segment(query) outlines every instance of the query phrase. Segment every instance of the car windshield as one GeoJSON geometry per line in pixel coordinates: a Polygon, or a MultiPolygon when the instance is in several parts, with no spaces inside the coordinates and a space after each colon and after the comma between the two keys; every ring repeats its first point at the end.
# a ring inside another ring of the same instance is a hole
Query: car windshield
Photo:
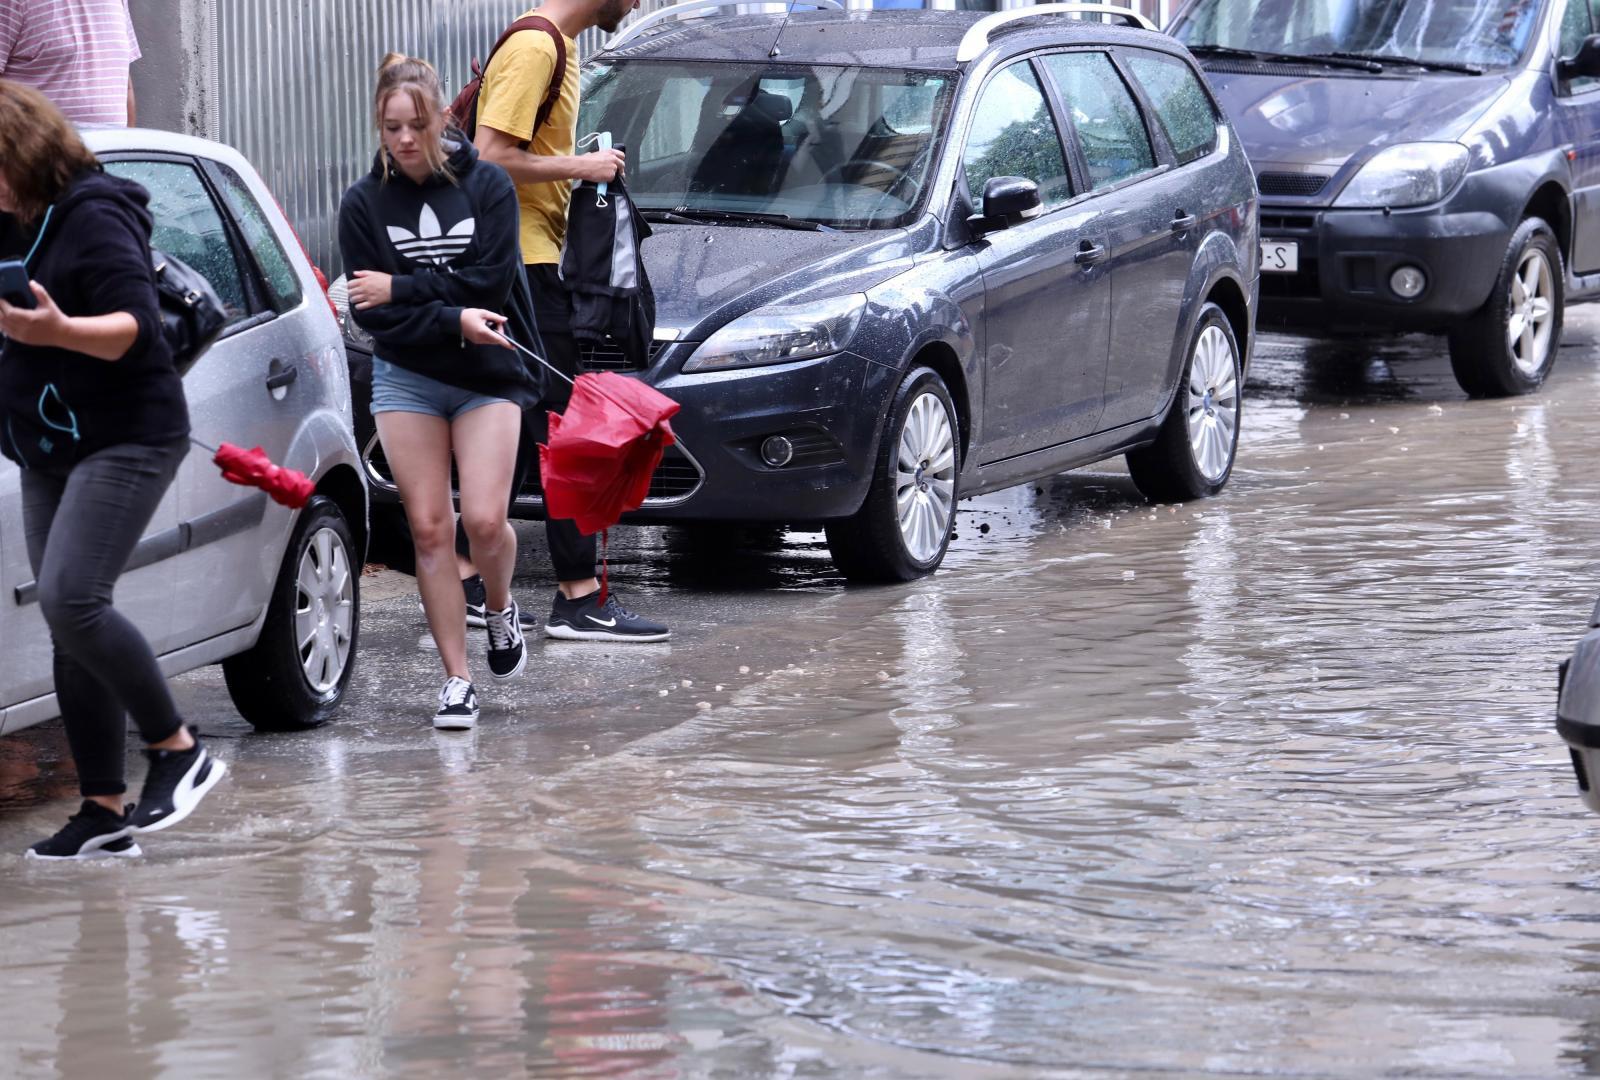
{"type": "Polygon", "coordinates": [[[626,146],[628,188],[639,207],[760,224],[811,222],[834,228],[884,228],[906,224],[917,206],[950,105],[955,74],[810,65],[636,60],[589,65],[586,69],[578,136],[608,130],[615,145],[626,146]]]}
{"type": "Polygon", "coordinates": [[[1173,30],[1174,36],[1192,48],[1206,45],[1303,56],[1335,54],[1369,56],[1385,61],[1406,58],[1423,64],[1468,65],[1482,68],[1509,66],[1520,58],[1537,21],[1539,0],[1201,0],[1173,30]]]}

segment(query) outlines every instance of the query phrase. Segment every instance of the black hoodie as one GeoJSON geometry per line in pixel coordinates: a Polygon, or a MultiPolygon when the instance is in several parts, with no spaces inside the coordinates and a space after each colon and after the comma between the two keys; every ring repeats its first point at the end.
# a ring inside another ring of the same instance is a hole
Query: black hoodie
{"type": "Polygon", "coordinates": [[[186,437],[190,428],[182,384],[161,329],[149,244],[152,225],[146,190],[137,184],[94,169],[77,175],[54,205],[28,269],[66,315],[74,317],[129,312],[138,324],[137,339],[122,359],[111,362],[60,349],[35,347],[8,340],[0,352],[0,410],[6,429],[0,433],[0,452],[23,466],[67,467],[96,450],[119,444],[163,445],[186,437]],[[41,428],[41,401],[46,425],[41,428]]]}
{"type": "Polygon", "coordinates": [[[479,160],[475,148],[455,131],[445,137],[453,179],[437,173],[419,186],[392,165],[385,181],[381,153],[371,172],[347,190],[340,208],[339,239],[348,274],[367,269],[392,274],[391,303],[350,313],[374,339],[378,358],[456,387],[510,400],[527,409],[538,400],[542,383],[514,352],[503,347],[467,345],[459,333],[462,309],[477,306],[508,316],[507,333],[525,345],[533,346],[531,305],[519,249],[519,209],[515,186],[501,167],[479,160]]]}

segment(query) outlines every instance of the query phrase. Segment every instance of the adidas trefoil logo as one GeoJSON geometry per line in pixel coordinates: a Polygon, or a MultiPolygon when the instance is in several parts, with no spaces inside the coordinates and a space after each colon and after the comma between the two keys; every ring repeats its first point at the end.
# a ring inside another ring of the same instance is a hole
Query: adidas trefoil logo
{"type": "Polygon", "coordinates": [[[398,226],[387,226],[388,236],[398,251],[412,261],[444,266],[452,262],[463,253],[470,244],[475,232],[475,218],[467,218],[451,227],[447,234],[442,230],[438,217],[430,205],[424,204],[416,235],[398,226]]]}

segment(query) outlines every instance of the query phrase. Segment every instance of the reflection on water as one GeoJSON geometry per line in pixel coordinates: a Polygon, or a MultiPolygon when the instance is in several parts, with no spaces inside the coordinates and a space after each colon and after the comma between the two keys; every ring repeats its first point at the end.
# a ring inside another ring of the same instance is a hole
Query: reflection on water
{"type": "MultiPolygon", "coordinates": [[[[371,611],[367,664],[358,674],[361,712],[307,736],[262,738],[221,722],[235,769],[216,834],[164,833],[142,865],[44,870],[4,856],[0,982],[8,1012],[0,1075],[1035,1077],[1092,1074],[1551,1076],[1600,1070],[1600,871],[1550,717],[1554,671],[1593,603],[1599,487],[1593,327],[1573,319],[1578,340],[1547,392],[1530,401],[1466,402],[1428,343],[1362,347],[1348,363],[1275,340],[1257,356],[1238,473],[1224,498],[1182,507],[1146,506],[1114,464],[987,497],[965,507],[946,571],[908,588],[843,589],[814,534],[643,531],[613,546],[614,571],[680,628],[672,650],[543,650],[533,680],[492,696],[476,734],[435,736],[416,716],[435,679],[408,600],[371,611]]],[[[0,741],[0,845],[16,851],[61,810],[58,732],[0,741]]],[[[219,700],[196,683],[190,709],[219,700]]]]}

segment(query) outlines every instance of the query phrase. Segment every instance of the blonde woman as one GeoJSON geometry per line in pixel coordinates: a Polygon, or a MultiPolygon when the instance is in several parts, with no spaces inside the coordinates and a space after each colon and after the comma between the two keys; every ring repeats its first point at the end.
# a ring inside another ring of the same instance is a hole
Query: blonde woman
{"type": "Polygon", "coordinates": [[[401,495],[416,548],[417,576],[425,612],[446,673],[433,723],[442,731],[474,728],[480,707],[466,657],[466,613],[454,549],[455,511],[451,497],[452,456],[459,480],[460,514],[486,589],[487,663],[492,679],[510,680],[525,667],[526,649],[510,587],[517,542],[507,516],[522,411],[538,401],[540,387],[517,355],[503,344],[496,330],[509,321],[513,337],[531,323],[518,246],[518,205],[514,185],[501,168],[482,161],[465,137],[446,127],[440,78],[426,61],[391,54],[380,67],[373,112],[382,144],[371,172],[347,191],[340,212],[340,245],[351,280],[352,317],[375,338],[372,409],[382,445],[401,495]]]}

